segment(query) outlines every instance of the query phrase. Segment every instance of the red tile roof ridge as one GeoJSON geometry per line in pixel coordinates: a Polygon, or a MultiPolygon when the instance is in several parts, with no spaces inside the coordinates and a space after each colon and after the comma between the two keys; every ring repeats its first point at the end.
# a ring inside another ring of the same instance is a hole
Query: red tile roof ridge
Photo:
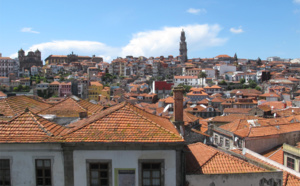
{"type": "Polygon", "coordinates": [[[71,129],[65,131],[62,135],[64,136],[65,135],[70,134],[92,123],[93,122],[106,116],[109,114],[118,110],[126,105],[126,102],[123,102],[119,104],[111,107],[107,109],[102,112],[93,115],[85,119],[80,120],[76,122],[72,123],[69,125],[67,126],[71,129]]]}
{"type": "MultiPolygon", "coordinates": [[[[248,162],[234,156],[226,153],[222,151],[218,150],[220,151],[216,151],[218,152],[216,153],[207,161],[202,165],[202,168],[207,165],[208,167],[209,162],[214,160],[217,156],[221,156],[225,157],[230,158],[235,161],[239,163],[239,164],[246,165],[252,168],[257,169],[259,170],[253,172],[267,172],[267,170],[258,166],[252,164],[248,162]]],[[[238,172],[230,172],[233,173],[240,173],[238,172]]]]}
{"type": "MultiPolygon", "coordinates": [[[[271,159],[271,157],[275,155],[280,151],[283,151],[283,147],[281,146],[275,150],[270,154],[266,154],[268,155],[266,157],[270,159],[271,159]]],[[[283,164],[283,163],[278,162],[278,163],[283,164]]],[[[275,160],[272,159],[274,162],[275,160]]],[[[282,160],[283,162],[283,159],[282,160]]],[[[276,162],[277,162],[278,161],[276,161],[276,162]]]]}
{"type": "MultiPolygon", "coordinates": [[[[54,136],[54,134],[50,131],[49,131],[35,118],[33,113],[30,111],[28,111],[28,112],[31,117],[37,124],[39,128],[43,131],[49,136],[54,136]]],[[[39,115],[38,117],[40,117],[39,115]]]]}
{"type": "Polygon", "coordinates": [[[53,137],[59,137],[62,131],[64,131],[66,129],[65,127],[58,124],[54,122],[52,122],[36,114],[29,110],[21,113],[16,116],[8,122],[9,124],[15,121],[17,122],[16,120],[23,115],[27,114],[27,116],[28,116],[37,124],[38,128],[42,130],[43,132],[47,134],[47,136],[53,137]],[[38,119],[45,121],[46,121],[48,125],[50,123],[56,125],[50,128],[47,128],[47,126],[43,125],[38,119]],[[50,130],[54,128],[54,127],[58,127],[57,126],[59,127],[53,131],[50,130]],[[58,132],[58,134],[54,134],[54,133],[58,132]],[[64,130],[61,130],[62,128],[64,130]],[[61,131],[59,132],[60,129],[61,131]]]}
{"type": "Polygon", "coordinates": [[[7,103],[7,99],[4,99],[5,104],[13,111],[15,112],[8,102],[7,103]]]}
{"type": "MultiPolygon", "coordinates": [[[[154,124],[160,128],[161,128],[166,131],[175,135],[180,135],[181,137],[182,138],[183,138],[178,132],[175,127],[175,126],[174,124],[174,129],[177,131],[176,134],[174,130],[172,131],[155,122],[152,120],[151,120],[145,116],[144,116],[141,114],[135,111],[134,112],[136,113],[141,117],[149,121],[154,124]]],[[[127,103],[130,105],[138,109],[147,114],[149,114],[153,116],[153,117],[162,118],[170,122],[166,117],[161,117],[154,114],[146,111],[140,108],[135,106],[130,103],[127,103]]]]}
{"type": "Polygon", "coordinates": [[[284,186],[295,185],[299,185],[300,181],[300,179],[299,172],[296,172],[296,171],[285,166],[275,161],[265,157],[255,152],[245,148],[242,153],[242,151],[241,150],[235,149],[234,150],[235,153],[241,154],[247,157],[248,158],[260,163],[262,163],[272,167],[283,171],[283,178],[284,186]],[[298,181],[298,184],[288,184],[289,178],[288,180],[288,176],[291,176],[298,181]]]}

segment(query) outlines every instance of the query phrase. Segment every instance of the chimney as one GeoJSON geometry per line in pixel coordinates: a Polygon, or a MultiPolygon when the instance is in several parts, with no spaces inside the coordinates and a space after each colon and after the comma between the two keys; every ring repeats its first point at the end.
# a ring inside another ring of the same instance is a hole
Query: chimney
{"type": "Polygon", "coordinates": [[[184,91],[183,87],[179,86],[180,87],[174,87],[173,91],[174,99],[174,122],[173,122],[180,132],[183,137],[184,137],[184,130],[183,113],[183,91],[184,91]]]}
{"type": "Polygon", "coordinates": [[[80,119],[87,118],[87,112],[79,112],[79,117],[80,119]]]}

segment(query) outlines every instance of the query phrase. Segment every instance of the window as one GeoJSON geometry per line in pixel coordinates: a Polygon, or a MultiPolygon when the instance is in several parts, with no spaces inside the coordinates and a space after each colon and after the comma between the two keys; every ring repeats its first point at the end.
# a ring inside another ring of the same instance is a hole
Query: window
{"type": "Polygon", "coordinates": [[[215,135],[215,144],[219,143],[218,142],[218,135],[215,135]]]}
{"type": "Polygon", "coordinates": [[[226,139],[225,142],[225,146],[228,147],[230,146],[229,139],[226,139]]]}
{"type": "Polygon", "coordinates": [[[108,162],[90,162],[89,165],[89,185],[92,186],[109,186],[110,184],[110,163],[108,162]]]}
{"type": "Polygon", "coordinates": [[[294,169],[295,161],[293,158],[287,157],[287,167],[292,168],[290,169],[294,169]]]}
{"type": "Polygon", "coordinates": [[[10,180],[10,160],[8,159],[0,159],[0,185],[3,186],[9,186],[11,185],[10,180]]]}
{"type": "Polygon", "coordinates": [[[220,137],[220,144],[218,145],[223,146],[224,138],[222,137],[220,137]]]}
{"type": "Polygon", "coordinates": [[[145,186],[160,186],[161,184],[161,163],[142,163],[142,185],[145,186]]]}
{"type": "Polygon", "coordinates": [[[36,185],[39,186],[50,186],[52,185],[51,174],[51,160],[49,159],[36,159],[35,163],[36,165],[36,185]]]}
{"type": "Polygon", "coordinates": [[[139,185],[146,186],[163,186],[164,184],[164,160],[160,160],[156,159],[157,160],[139,160],[139,185]]]}

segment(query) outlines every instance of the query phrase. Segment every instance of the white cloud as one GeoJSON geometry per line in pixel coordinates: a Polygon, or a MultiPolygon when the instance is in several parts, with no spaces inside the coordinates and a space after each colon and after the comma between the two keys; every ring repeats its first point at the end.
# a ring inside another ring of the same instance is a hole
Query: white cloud
{"type": "Polygon", "coordinates": [[[242,28],[241,29],[241,25],[240,27],[236,29],[237,28],[230,28],[230,32],[237,34],[244,32],[242,28]]]}
{"type": "Polygon", "coordinates": [[[129,55],[140,56],[140,55],[148,57],[152,56],[156,57],[157,56],[164,55],[177,54],[179,49],[179,40],[181,29],[184,29],[186,34],[188,49],[190,51],[202,49],[210,47],[219,46],[224,44],[228,40],[225,38],[219,38],[218,35],[221,29],[219,25],[209,25],[205,24],[203,25],[192,25],[180,27],[165,27],[161,30],[157,30],[144,32],[140,32],[134,35],[129,44],[122,48],[122,56],[129,55]]]}
{"type": "MultiPolygon", "coordinates": [[[[132,38],[126,46],[120,47],[112,47],[100,42],[90,41],[64,40],[42,43],[31,46],[26,52],[38,49],[41,51],[43,60],[50,55],[69,55],[72,51],[76,54],[81,55],[86,55],[90,56],[94,55],[103,57],[105,61],[110,61],[118,56],[123,57],[128,55],[149,57],[152,56],[156,57],[162,55],[166,56],[169,55],[177,55],[179,51],[180,34],[182,29],[185,31],[187,40],[188,51],[196,51],[215,46],[220,46],[226,43],[227,39],[218,37],[221,28],[218,24],[212,25],[205,24],[201,25],[195,24],[197,25],[192,25],[177,27],[165,27],[160,30],[156,30],[141,32],[134,34],[132,38]]],[[[11,58],[17,57],[17,53],[10,55],[11,58]]]]}
{"type": "Polygon", "coordinates": [[[294,3],[300,4],[300,0],[293,0],[294,3]]]}
{"type": "Polygon", "coordinates": [[[41,33],[40,32],[32,30],[33,29],[29,27],[25,27],[21,29],[21,32],[33,33],[37,34],[41,33]]]}
{"type": "Polygon", "coordinates": [[[202,13],[203,14],[207,13],[206,9],[203,8],[199,9],[190,8],[186,11],[189,13],[193,14],[197,14],[202,13]]]}

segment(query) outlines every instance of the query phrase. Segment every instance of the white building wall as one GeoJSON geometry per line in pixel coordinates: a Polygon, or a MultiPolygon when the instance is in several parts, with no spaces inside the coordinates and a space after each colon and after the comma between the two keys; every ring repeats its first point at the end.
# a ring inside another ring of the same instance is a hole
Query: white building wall
{"type": "Polygon", "coordinates": [[[139,160],[143,160],[164,159],[164,174],[165,186],[172,186],[176,185],[176,151],[172,150],[164,150],[166,151],[161,150],[157,151],[153,150],[131,150],[121,151],[117,150],[113,151],[95,150],[84,151],[82,150],[76,150],[73,155],[74,165],[74,186],[87,186],[87,173],[86,164],[87,160],[111,160],[112,164],[112,185],[115,185],[114,180],[115,182],[115,175],[114,173],[115,169],[124,168],[135,169],[135,185],[139,185],[139,171],[138,166],[139,160]]]}
{"type": "Polygon", "coordinates": [[[52,182],[54,186],[64,185],[64,173],[63,158],[62,151],[59,144],[4,144],[0,144],[0,159],[10,159],[10,165],[11,185],[17,185],[31,186],[36,185],[35,160],[38,159],[51,159],[51,166],[52,182]]]}
{"type": "Polygon", "coordinates": [[[236,70],[236,66],[230,65],[220,65],[219,68],[219,75],[222,75],[227,72],[235,72],[236,70]]]}
{"type": "Polygon", "coordinates": [[[213,69],[209,70],[211,69],[206,69],[203,71],[207,74],[207,78],[215,78],[215,70],[213,69]]]}

